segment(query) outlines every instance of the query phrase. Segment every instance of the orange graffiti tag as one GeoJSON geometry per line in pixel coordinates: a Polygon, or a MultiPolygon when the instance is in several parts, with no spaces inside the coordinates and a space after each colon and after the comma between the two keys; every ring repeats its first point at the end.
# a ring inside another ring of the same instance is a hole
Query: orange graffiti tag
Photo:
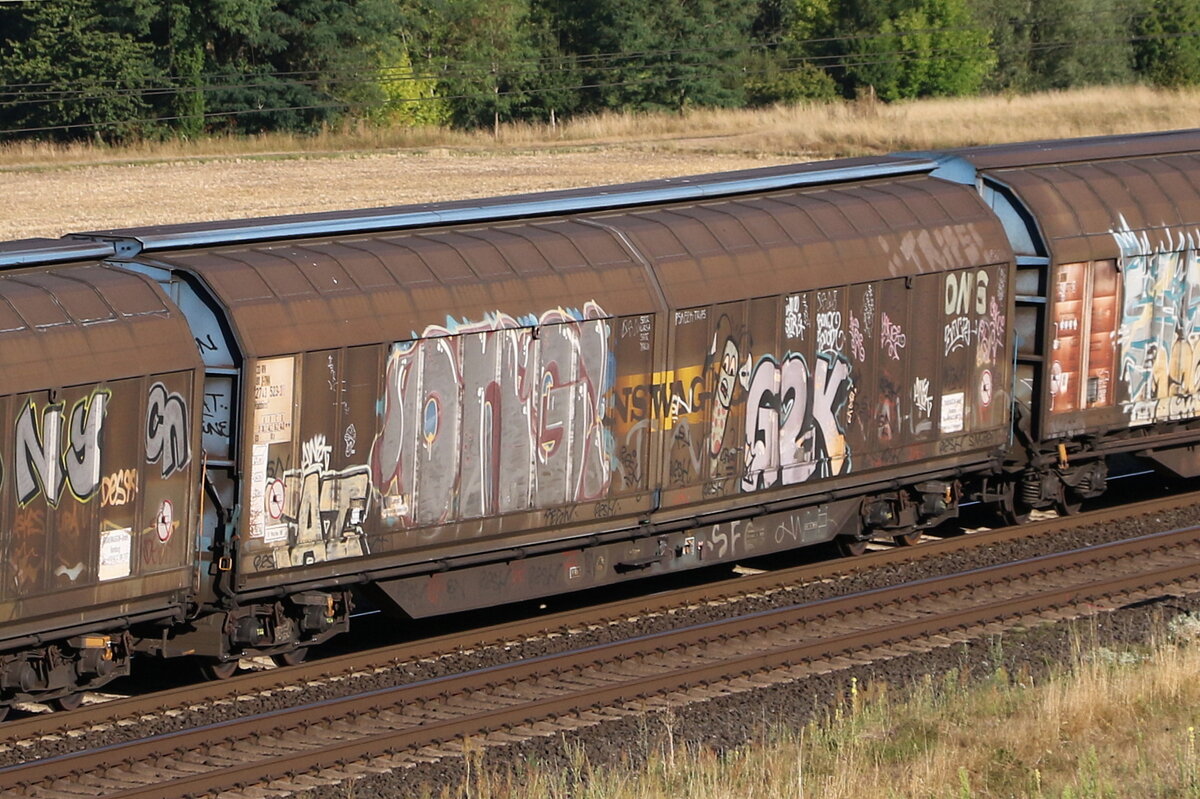
{"type": "Polygon", "coordinates": [[[135,469],[123,469],[101,478],[101,507],[120,506],[130,503],[135,497],[137,492],[137,474],[135,469]]]}

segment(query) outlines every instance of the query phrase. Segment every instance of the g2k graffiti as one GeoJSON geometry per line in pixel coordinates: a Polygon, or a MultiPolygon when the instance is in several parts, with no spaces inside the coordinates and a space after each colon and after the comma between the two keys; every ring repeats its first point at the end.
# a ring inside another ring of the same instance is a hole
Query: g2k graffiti
{"type": "Polygon", "coordinates": [[[743,491],[752,491],[850,472],[850,454],[844,433],[852,420],[854,391],[849,364],[843,357],[834,355],[818,357],[811,372],[801,354],[789,353],[780,363],[768,355],[758,362],[747,388],[744,455],[743,491]]]}

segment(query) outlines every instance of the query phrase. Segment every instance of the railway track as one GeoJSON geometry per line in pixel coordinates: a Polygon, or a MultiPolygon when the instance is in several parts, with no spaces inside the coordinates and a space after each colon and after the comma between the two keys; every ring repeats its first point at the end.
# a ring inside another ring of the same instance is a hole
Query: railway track
{"type": "MultiPolygon", "coordinates": [[[[414,683],[265,711],[195,729],[148,736],[97,750],[65,754],[0,770],[0,785],[12,796],[62,797],[83,795],[130,798],[199,795],[220,791],[252,797],[281,795],[317,785],[403,769],[441,757],[461,755],[465,740],[486,747],[565,730],[602,724],[632,714],[793,681],[851,664],[896,657],[1044,620],[1088,615],[1169,592],[1190,593],[1200,588],[1200,527],[1192,527],[867,591],[682,626],[611,643],[589,646],[414,683]]],[[[984,536],[943,541],[925,550],[983,543],[984,536]]],[[[861,563],[916,557],[916,551],[898,550],[861,563]]],[[[721,596],[721,589],[708,588],[710,597],[721,596]]]]}
{"type": "Polygon", "coordinates": [[[1129,517],[1153,519],[1155,515],[1200,505],[1200,491],[1062,518],[1054,517],[1016,527],[979,531],[968,535],[928,540],[920,546],[882,549],[858,558],[841,559],[749,575],[662,594],[643,596],[483,628],[332,657],[284,669],[251,672],[220,682],[204,682],[143,695],[90,704],[71,712],[35,715],[0,723],[0,765],[12,762],[36,740],[55,740],[59,751],[87,746],[89,730],[133,730],[153,724],[159,732],[186,725],[184,710],[195,707],[227,707],[231,717],[250,704],[248,697],[262,697],[271,710],[300,702],[298,686],[314,689],[366,682],[382,674],[396,674],[399,666],[408,665],[407,673],[397,677],[409,681],[440,675],[427,665],[461,658],[466,653],[490,649],[502,653],[534,640],[548,643],[551,649],[567,649],[567,641],[590,633],[593,639],[602,639],[608,630],[642,621],[635,634],[686,624],[689,611],[718,608],[743,602],[762,605],[776,595],[796,593],[798,587],[812,586],[811,599],[847,591],[854,576],[893,570],[924,560],[945,558],[987,548],[998,563],[1007,555],[1003,546],[1027,540],[1039,540],[1129,517]]]}

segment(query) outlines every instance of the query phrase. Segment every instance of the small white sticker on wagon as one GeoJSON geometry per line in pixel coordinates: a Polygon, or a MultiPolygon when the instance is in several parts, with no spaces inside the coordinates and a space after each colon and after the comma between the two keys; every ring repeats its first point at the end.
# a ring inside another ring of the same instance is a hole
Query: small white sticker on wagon
{"type": "Polygon", "coordinates": [[[280,525],[270,525],[265,528],[264,543],[275,543],[288,540],[289,526],[285,524],[280,525]]]}
{"type": "Polygon", "coordinates": [[[965,405],[965,396],[964,391],[941,395],[941,406],[940,429],[942,433],[952,433],[962,431],[965,405]]]}
{"type": "Polygon", "coordinates": [[[129,576],[131,561],[131,528],[118,529],[102,531],[100,535],[98,578],[101,581],[116,579],[129,576]]]}
{"type": "Polygon", "coordinates": [[[249,538],[263,538],[265,534],[265,505],[267,463],[269,456],[269,446],[265,444],[254,444],[252,448],[250,483],[249,522],[249,538]]]}

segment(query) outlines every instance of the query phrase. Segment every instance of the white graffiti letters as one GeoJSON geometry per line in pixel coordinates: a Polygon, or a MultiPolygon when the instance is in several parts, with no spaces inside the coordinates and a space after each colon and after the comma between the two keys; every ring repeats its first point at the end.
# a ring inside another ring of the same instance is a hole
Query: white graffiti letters
{"type": "Polygon", "coordinates": [[[972,294],[974,297],[974,311],[978,316],[987,313],[987,288],[990,280],[984,269],[973,272],[965,271],[947,273],[945,283],[945,315],[966,315],[970,313],[972,294]]]}
{"type": "Polygon", "coordinates": [[[808,298],[801,295],[791,295],[786,298],[784,310],[784,320],[785,336],[790,339],[804,338],[806,329],[808,325],[808,298]]]}
{"type": "Polygon", "coordinates": [[[838,416],[848,405],[852,390],[849,364],[842,358],[818,358],[811,374],[802,355],[789,353],[779,365],[770,357],[763,358],[757,365],[749,382],[746,413],[743,490],[750,491],[786,484],[800,483],[812,478],[839,474],[849,471],[849,454],[842,425],[838,416]]]}
{"type": "Polygon", "coordinates": [[[953,319],[944,326],[944,354],[948,355],[952,352],[971,344],[972,332],[970,318],[966,316],[960,316],[953,319]]]}
{"type": "Polygon", "coordinates": [[[930,384],[928,379],[919,377],[914,380],[912,397],[914,407],[920,411],[922,415],[928,416],[932,413],[933,400],[930,394],[930,384]]]}
{"type": "Polygon", "coordinates": [[[881,346],[891,359],[899,360],[899,352],[905,348],[907,339],[900,326],[892,322],[886,311],[882,314],[881,325],[881,346]]]}
{"type": "Polygon", "coordinates": [[[69,485],[72,494],[81,500],[88,500],[100,487],[100,442],[101,430],[110,394],[106,389],[97,389],[88,397],[75,403],[64,431],[63,403],[45,406],[39,417],[33,401],[26,401],[16,421],[16,442],[15,475],[18,503],[24,505],[43,492],[50,507],[57,507],[63,485],[69,485]],[[62,446],[64,433],[66,437],[66,448],[62,446]]]}
{"type": "Polygon", "coordinates": [[[844,333],[842,329],[842,315],[840,311],[825,311],[817,314],[817,347],[819,351],[840,351],[844,344],[844,333]]]}
{"type": "Polygon", "coordinates": [[[58,455],[62,423],[62,404],[50,405],[43,409],[39,426],[36,409],[32,402],[26,402],[16,422],[16,440],[15,477],[18,502],[25,505],[44,490],[47,502],[53,507],[57,506],[64,479],[64,475],[58,455]]]}

